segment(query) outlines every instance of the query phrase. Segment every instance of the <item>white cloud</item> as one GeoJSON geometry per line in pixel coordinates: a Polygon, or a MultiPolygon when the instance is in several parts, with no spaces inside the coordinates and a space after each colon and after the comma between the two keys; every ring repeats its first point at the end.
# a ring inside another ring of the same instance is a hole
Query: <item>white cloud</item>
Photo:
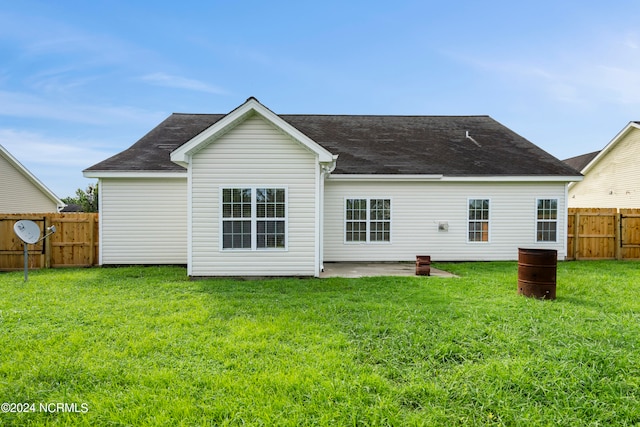
{"type": "Polygon", "coordinates": [[[211,85],[201,81],[168,74],[160,72],[144,75],[141,80],[148,83],[159,86],[203,92],[213,94],[226,94],[225,90],[216,86],[211,85]]]}
{"type": "Polygon", "coordinates": [[[446,56],[475,68],[494,75],[501,81],[520,87],[523,91],[543,93],[553,101],[570,104],[574,107],[592,108],[598,105],[611,103],[634,104],[640,103],[640,57],[637,53],[640,42],[635,34],[617,34],[592,40],[584,40],[580,49],[559,46],[555,49],[546,49],[538,53],[529,51],[527,56],[523,56],[521,52],[505,52],[504,57],[478,56],[478,54],[464,54],[445,52],[446,56]]]}
{"type": "Polygon", "coordinates": [[[121,38],[108,34],[92,32],[69,25],[62,21],[52,19],[34,14],[13,14],[0,12],[0,38],[11,42],[14,47],[20,51],[20,59],[32,62],[37,59],[48,58],[54,58],[58,61],[70,60],[69,64],[81,68],[89,65],[106,64],[134,64],[140,62],[147,62],[156,56],[153,52],[132,44],[121,38]]]}
{"type": "Polygon", "coordinates": [[[0,143],[19,161],[24,164],[33,164],[54,166],[62,168],[76,168],[78,172],[112,155],[112,149],[100,149],[104,144],[82,140],[53,138],[34,132],[12,129],[0,128],[0,143]]]}
{"type": "Polygon", "coordinates": [[[131,123],[148,123],[158,121],[165,113],[148,111],[128,106],[122,106],[88,105],[58,102],[47,98],[26,93],[5,91],[0,91],[0,116],[21,117],[60,120],[88,124],[101,125],[131,123]]]}
{"type": "Polygon", "coordinates": [[[5,128],[0,128],[0,143],[22,164],[56,194],[60,197],[73,196],[77,188],[84,188],[93,181],[82,176],[82,170],[113,155],[113,147],[108,147],[108,144],[95,141],[50,137],[39,133],[5,128]]]}
{"type": "Polygon", "coordinates": [[[100,78],[94,74],[79,76],[74,68],[70,66],[65,67],[53,68],[40,71],[32,75],[25,79],[29,86],[39,93],[50,95],[57,95],[61,94],[65,95],[86,85],[100,78]]]}

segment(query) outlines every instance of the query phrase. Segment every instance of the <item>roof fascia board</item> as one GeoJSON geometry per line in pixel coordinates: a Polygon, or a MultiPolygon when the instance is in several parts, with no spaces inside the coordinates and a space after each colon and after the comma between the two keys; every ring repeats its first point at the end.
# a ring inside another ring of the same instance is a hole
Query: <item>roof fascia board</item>
{"type": "Polygon", "coordinates": [[[187,179],[187,172],[164,172],[142,171],[84,171],[83,176],[87,178],[168,178],[187,179]]]}
{"type": "Polygon", "coordinates": [[[435,174],[431,175],[381,175],[331,174],[327,178],[332,181],[376,181],[380,182],[384,181],[407,182],[437,181],[442,182],[567,182],[580,181],[584,178],[581,176],[488,176],[447,176],[435,174]]]}
{"type": "Polygon", "coordinates": [[[598,153],[582,170],[581,172],[584,176],[590,170],[618,144],[628,133],[634,129],[640,129],[640,125],[634,122],[630,122],[598,153]]]}
{"type": "Polygon", "coordinates": [[[427,181],[442,180],[443,175],[439,174],[427,175],[386,175],[364,174],[331,174],[326,178],[332,181],[427,181]]]}
{"type": "Polygon", "coordinates": [[[3,157],[19,171],[29,181],[34,185],[60,208],[61,208],[67,205],[57,196],[41,181],[34,175],[23,165],[10,153],[0,144],[0,155],[3,157]]]}
{"type": "Polygon", "coordinates": [[[563,176],[561,175],[531,175],[529,176],[477,176],[445,177],[444,176],[443,181],[457,182],[569,182],[582,181],[583,176],[579,175],[574,176],[570,175],[563,176]]]}
{"type": "Polygon", "coordinates": [[[254,112],[260,115],[294,139],[313,152],[317,154],[320,162],[333,162],[333,155],[323,147],[311,139],[267,108],[254,98],[249,98],[246,102],[234,110],[205,130],[172,152],[171,157],[172,161],[186,167],[190,160],[190,156],[200,149],[201,145],[211,138],[215,137],[224,133],[254,112]]]}

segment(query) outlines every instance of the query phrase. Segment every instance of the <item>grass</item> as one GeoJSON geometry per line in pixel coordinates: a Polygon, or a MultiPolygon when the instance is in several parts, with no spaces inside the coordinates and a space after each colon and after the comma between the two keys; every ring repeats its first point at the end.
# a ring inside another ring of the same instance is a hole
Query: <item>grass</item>
{"type": "Polygon", "coordinates": [[[27,403],[28,413],[0,413],[0,425],[185,425],[373,425],[640,426],[640,266],[638,262],[561,262],[558,267],[557,301],[543,301],[517,296],[517,266],[516,262],[444,264],[434,266],[456,273],[460,278],[283,279],[246,281],[220,279],[187,281],[184,269],[168,267],[51,270],[33,271],[25,284],[21,272],[0,274],[0,402],[27,403]]]}

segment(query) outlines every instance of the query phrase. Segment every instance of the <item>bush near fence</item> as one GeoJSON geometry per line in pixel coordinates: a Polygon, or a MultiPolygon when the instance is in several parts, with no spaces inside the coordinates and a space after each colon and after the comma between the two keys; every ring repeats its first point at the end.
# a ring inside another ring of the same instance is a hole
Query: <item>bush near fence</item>
{"type": "Polygon", "coordinates": [[[18,270],[24,268],[23,252],[23,243],[14,233],[13,226],[19,220],[31,220],[38,224],[42,233],[50,226],[55,226],[57,231],[39,243],[28,246],[29,260],[29,268],[70,267],[86,267],[96,265],[98,261],[99,240],[98,236],[99,228],[97,213],[36,213],[32,214],[0,214],[0,270],[18,270]]]}
{"type": "Polygon", "coordinates": [[[640,209],[594,208],[570,208],[568,212],[568,224],[567,259],[574,260],[616,259],[620,260],[627,259],[640,259],[640,209]]]}

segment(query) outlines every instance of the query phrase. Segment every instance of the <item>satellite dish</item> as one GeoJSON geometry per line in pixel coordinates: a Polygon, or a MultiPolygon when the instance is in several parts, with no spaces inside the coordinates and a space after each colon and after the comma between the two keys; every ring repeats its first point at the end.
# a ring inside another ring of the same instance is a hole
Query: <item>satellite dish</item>
{"type": "Polygon", "coordinates": [[[35,244],[56,232],[55,226],[48,227],[47,229],[49,233],[44,235],[41,239],[40,235],[41,233],[39,226],[34,222],[30,220],[19,220],[14,225],[14,233],[23,241],[24,255],[24,277],[25,283],[28,279],[28,244],[35,244]]]}
{"type": "Polygon", "coordinates": [[[17,236],[27,244],[33,244],[39,242],[41,232],[39,226],[34,222],[30,220],[19,220],[14,225],[14,231],[17,236]]]}

